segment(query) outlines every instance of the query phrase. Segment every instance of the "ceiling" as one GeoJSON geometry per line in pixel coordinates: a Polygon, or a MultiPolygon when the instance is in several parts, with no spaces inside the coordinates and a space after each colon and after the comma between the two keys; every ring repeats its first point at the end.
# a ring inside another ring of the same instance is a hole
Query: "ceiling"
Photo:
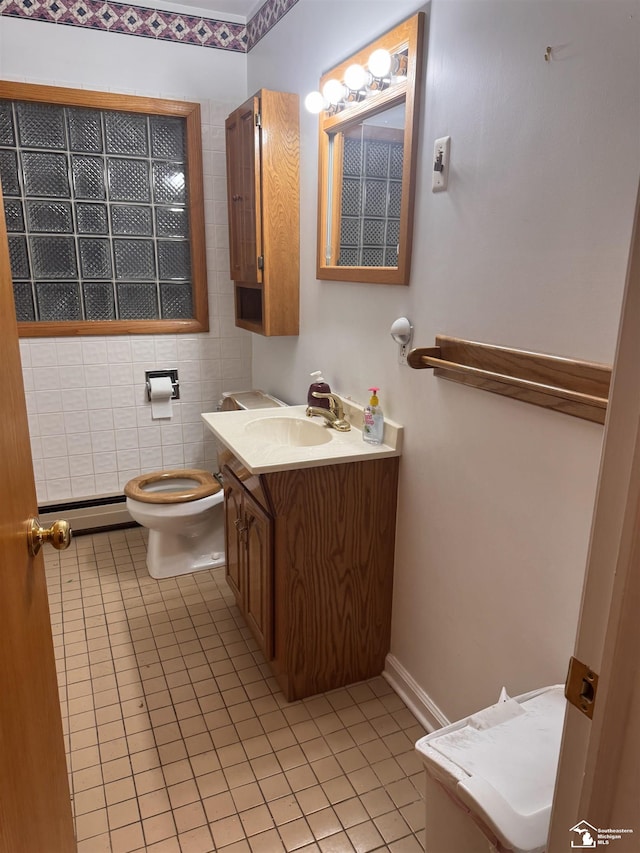
{"type": "Polygon", "coordinates": [[[175,5],[169,0],[165,3],[161,2],[157,5],[189,7],[200,10],[206,17],[243,22],[247,21],[255,11],[257,11],[265,0],[176,0],[175,5]]]}

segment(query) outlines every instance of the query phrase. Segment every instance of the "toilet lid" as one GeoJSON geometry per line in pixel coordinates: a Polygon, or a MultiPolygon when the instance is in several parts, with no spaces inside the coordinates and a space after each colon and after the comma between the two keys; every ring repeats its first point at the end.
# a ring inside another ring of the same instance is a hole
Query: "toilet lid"
{"type": "Polygon", "coordinates": [[[124,492],[127,497],[146,503],[159,504],[173,504],[197,500],[214,494],[221,490],[221,485],[212,474],[206,471],[197,469],[175,469],[171,470],[154,472],[141,475],[131,480],[125,485],[124,492]],[[192,486],[180,490],[166,491],[150,491],[145,488],[152,484],[165,481],[186,479],[194,481],[192,486]]]}

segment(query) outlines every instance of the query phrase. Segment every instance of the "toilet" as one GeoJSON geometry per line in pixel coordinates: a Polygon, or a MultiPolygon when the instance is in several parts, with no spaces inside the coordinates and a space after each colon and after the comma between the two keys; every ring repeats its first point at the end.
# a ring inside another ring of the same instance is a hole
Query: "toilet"
{"type": "Polygon", "coordinates": [[[220,482],[209,472],[197,469],[177,469],[143,474],[129,481],[124,488],[127,509],[134,520],[149,530],[147,566],[150,576],[158,579],[190,573],[223,565],[225,561],[224,546],[224,493],[220,482]]]}
{"type": "MultiPolygon", "coordinates": [[[[143,474],[129,481],[124,488],[127,510],[134,521],[149,529],[147,556],[147,567],[150,575],[158,579],[191,573],[224,565],[224,492],[219,480],[211,473],[198,469],[174,469],[143,474]]],[[[224,392],[218,408],[223,411],[258,409],[286,406],[284,402],[260,390],[224,392]]]]}

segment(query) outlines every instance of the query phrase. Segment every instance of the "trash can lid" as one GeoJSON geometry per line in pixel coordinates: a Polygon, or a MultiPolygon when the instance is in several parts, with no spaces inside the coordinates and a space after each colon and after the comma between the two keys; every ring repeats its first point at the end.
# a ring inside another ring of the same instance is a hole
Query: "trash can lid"
{"type": "Polygon", "coordinates": [[[428,773],[444,785],[475,814],[482,818],[507,849],[527,853],[545,849],[562,733],[565,705],[562,685],[557,685],[496,704],[463,720],[420,739],[416,746],[428,773]]]}

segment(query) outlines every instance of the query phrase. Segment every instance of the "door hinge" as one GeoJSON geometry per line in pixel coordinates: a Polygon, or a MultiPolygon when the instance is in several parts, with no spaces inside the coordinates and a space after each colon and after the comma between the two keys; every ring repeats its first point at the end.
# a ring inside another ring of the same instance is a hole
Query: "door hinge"
{"type": "Polygon", "coordinates": [[[265,256],[261,255],[257,257],[257,267],[260,271],[264,269],[264,257],[265,256]]]}
{"type": "Polygon", "coordinates": [[[578,709],[590,719],[592,719],[596,697],[599,676],[585,664],[571,656],[565,687],[565,696],[568,702],[578,709]]]}
{"type": "Polygon", "coordinates": [[[261,128],[262,124],[261,119],[261,113],[256,111],[255,116],[255,126],[259,128],[261,128]]]}

